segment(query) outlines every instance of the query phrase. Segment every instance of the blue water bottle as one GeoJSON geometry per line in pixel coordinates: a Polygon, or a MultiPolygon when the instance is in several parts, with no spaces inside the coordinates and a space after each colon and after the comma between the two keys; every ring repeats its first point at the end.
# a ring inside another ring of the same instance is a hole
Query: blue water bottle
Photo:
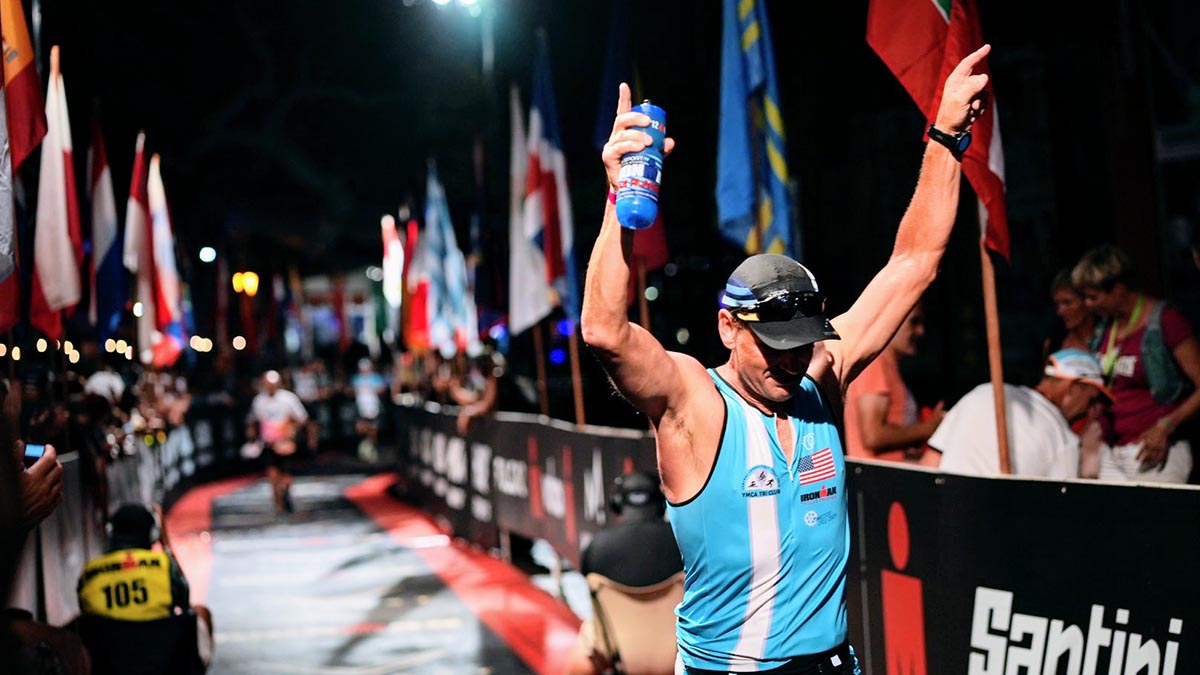
{"type": "Polygon", "coordinates": [[[650,227],[656,219],[658,208],[658,196],[661,182],[664,140],[666,135],[666,112],[646,99],[642,104],[633,107],[634,111],[644,113],[652,119],[648,127],[635,127],[649,134],[654,142],[639,152],[628,153],[622,157],[616,199],[616,212],[619,223],[627,229],[639,230],[650,227]]]}

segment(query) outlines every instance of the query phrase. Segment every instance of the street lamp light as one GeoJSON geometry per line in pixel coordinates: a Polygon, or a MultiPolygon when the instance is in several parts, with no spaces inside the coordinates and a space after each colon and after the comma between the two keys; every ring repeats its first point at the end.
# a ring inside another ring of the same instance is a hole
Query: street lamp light
{"type": "Polygon", "coordinates": [[[242,278],[245,294],[249,297],[255,297],[259,288],[259,276],[254,272],[248,271],[243,273],[242,278]]]}

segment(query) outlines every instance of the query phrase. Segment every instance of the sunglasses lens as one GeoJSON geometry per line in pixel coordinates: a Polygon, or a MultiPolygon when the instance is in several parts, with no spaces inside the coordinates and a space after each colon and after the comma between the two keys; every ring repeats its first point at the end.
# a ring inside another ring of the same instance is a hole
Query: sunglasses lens
{"type": "Polygon", "coordinates": [[[796,302],[796,308],[798,312],[805,316],[814,316],[823,313],[824,309],[824,297],[817,293],[805,293],[798,296],[796,302]]]}
{"type": "Polygon", "coordinates": [[[760,307],[760,315],[765,322],[773,322],[786,321],[792,319],[796,312],[796,304],[793,296],[788,295],[774,298],[760,307]]]}
{"type": "Polygon", "coordinates": [[[812,316],[820,314],[823,310],[824,298],[819,293],[805,292],[801,293],[788,293],[772,297],[759,303],[755,309],[761,322],[778,322],[792,320],[798,312],[802,316],[812,316]]]}

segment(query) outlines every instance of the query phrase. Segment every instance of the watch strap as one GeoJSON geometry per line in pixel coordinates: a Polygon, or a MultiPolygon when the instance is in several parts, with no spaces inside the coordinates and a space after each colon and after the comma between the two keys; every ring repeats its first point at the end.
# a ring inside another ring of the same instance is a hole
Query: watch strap
{"type": "Polygon", "coordinates": [[[965,131],[952,134],[938,129],[935,124],[931,123],[928,128],[927,133],[930,139],[942,145],[948,149],[955,158],[961,161],[963,154],[970,142],[970,131],[965,131]]]}

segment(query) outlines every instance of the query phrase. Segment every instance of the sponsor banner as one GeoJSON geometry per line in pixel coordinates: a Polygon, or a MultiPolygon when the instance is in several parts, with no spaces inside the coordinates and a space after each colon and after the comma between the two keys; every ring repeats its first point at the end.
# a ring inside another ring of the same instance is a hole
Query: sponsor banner
{"type": "Polygon", "coordinates": [[[505,413],[473,421],[466,436],[457,433],[454,414],[443,414],[433,404],[426,408],[408,407],[396,410],[399,437],[408,441],[402,452],[408,495],[422,507],[450,522],[456,534],[484,546],[493,546],[499,529],[546,540],[571,564],[577,567],[579,554],[594,534],[606,525],[608,495],[613,479],[629,470],[656,470],[654,440],[648,433],[593,427],[578,432],[570,424],[548,423],[535,416],[505,413]]]}
{"type": "Polygon", "coordinates": [[[1177,675],[1200,672],[1200,543],[1195,534],[1200,517],[1200,491],[1194,489],[969,477],[852,462],[849,499],[854,532],[848,584],[852,639],[864,664],[864,672],[913,675],[960,672],[969,675],[1049,674],[1096,675],[1177,675]]]}

